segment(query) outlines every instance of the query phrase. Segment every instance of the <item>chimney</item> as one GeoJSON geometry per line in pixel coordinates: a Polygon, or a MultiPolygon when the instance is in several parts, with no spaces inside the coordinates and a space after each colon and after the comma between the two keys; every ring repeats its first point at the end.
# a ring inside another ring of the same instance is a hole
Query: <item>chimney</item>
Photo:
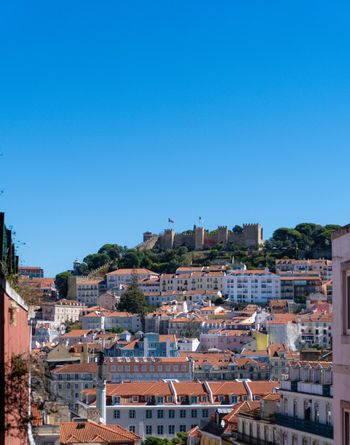
{"type": "Polygon", "coordinates": [[[96,392],[96,407],[99,411],[100,415],[100,424],[106,424],[106,381],[104,378],[104,354],[101,350],[98,355],[98,363],[97,361],[98,367],[97,379],[96,392]]]}

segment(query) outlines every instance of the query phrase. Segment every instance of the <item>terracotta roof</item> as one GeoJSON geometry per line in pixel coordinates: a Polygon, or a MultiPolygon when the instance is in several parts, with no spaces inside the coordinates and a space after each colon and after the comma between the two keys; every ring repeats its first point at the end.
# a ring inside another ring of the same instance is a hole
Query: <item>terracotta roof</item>
{"type": "Polygon", "coordinates": [[[55,374],[72,373],[96,373],[97,371],[97,364],[95,363],[78,363],[76,364],[69,364],[59,367],[55,368],[52,372],[55,374]]]}
{"type": "Polygon", "coordinates": [[[234,381],[231,381],[227,382],[209,382],[209,385],[211,389],[214,396],[217,395],[225,395],[229,394],[240,395],[247,395],[247,391],[245,387],[243,382],[234,381]]]}
{"type": "Polygon", "coordinates": [[[152,271],[145,268],[137,268],[133,269],[129,268],[130,269],[119,269],[111,272],[107,274],[108,276],[115,275],[139,275],[148,274],[157,275],[156,273],[152,271]]]}
{"type": "Polygon", "coordinates": [[[277,381],[251,381],[246,383],[249,387],[253,395],[257,395],[264,396],[268,394],[272,393],[274,388],[279,388],[281,384],[277,381]]]}
{"type": "Polygon", "coordinates": [[[134,443],[140,440],[140,437],[133,433],[118,425],[103,425],[90,421],[84,421],[80,422],[61,422],[60,427],[60,444],[71,444],[102,443],[105,445],[119,443],[134,443]]]}
{"type": "Polygon", "coordinates": [[[180,395],[194,395],[199,396],[204,395],[208,395],[203,383],[197,382],[174,382],[174,386],[177,394],[180,395]]]}
{"type": "Polygon", "coordinates": [[[92,331],[88,329],[85,330],[81,329],[76,329],[62,335],[62,338],[71,338],[78,337],[86,335],[92,331]]]}

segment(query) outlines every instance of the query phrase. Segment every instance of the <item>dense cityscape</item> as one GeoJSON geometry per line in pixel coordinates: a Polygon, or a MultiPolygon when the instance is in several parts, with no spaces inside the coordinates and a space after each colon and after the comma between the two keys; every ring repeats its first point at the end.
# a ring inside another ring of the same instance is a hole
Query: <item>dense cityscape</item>
{"type": "Polygon", "coordinates": [[[7,228],[1,213],[2,231],[2,358],[8,366],[3,374],[2,419],[9,444],[28,443],[41,445],[115,443],[155,445],[178,444],[199,445],[245,444],[321,445],[340,444],[341,428],[349,426],[347,390],[349,384],[347,344],[349,282],[347,269],[350,258],[350,229],[328,226],[328,243],[323,240],[323,249],[328,258],[311,258],[306,240],[312,231],[324,235],[325,229],[315,224],[301,224],[296,228],[303,234],[304,252],[298,248],[298,259],[285,255],[296,250],[296,229],[277,229],[273,237],[281,242],[271,271],[266,265],[250,268],[231,253],[244,249],[247,260],[257,255],[263,257],[273,240],[264,241],[260,224],[236,226],[232,233],[224,226],[209,237],[203,226],[178,237],[172,228],[157,236],[147,231],[142,242],[132,250],[113,244],[103,245],[98,254],[88,255],[82,262],[75,260],[71,270],[47,278],[41,266],[20,266],[13,244],[11,230],[7,228]],[[189,254],[194,263],[177,266],[173,273],[159,273],[139,265],[138,255],[170,255],[180,249],[182,255],[189,254]],[[137,262],[129,268],[117,266],[130,261],[137,262]],[[243,234],[248,227],[249,236],[243,234]]]}
{"type": "Polygon", "coordinates": [[[304,1],[178,0],[174,1],[14,0],[1,3],[0,29],[0,445],[350,445],[350,229],[349,200],[350,128],[350,2],[304,1]]]}

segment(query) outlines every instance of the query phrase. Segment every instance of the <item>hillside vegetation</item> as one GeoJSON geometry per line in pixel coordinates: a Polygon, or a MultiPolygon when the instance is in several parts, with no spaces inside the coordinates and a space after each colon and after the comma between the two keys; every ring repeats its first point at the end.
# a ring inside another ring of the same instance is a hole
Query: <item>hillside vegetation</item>
{"type": "MultiPolygon", "coordinates": [[[[192,264],[199,265],[207,265],[216,260],[226,260],[231,263],[233,256],[235,263],[244,262],[248,268],[267,267],[274,271],[275,259],[287,258],[304,259],[317,258],[321,257],[331,259],[331,234],[342,226],[333,224],[323,226],[311,223],[302,223],[292,228],[277,228],[270,239],[266,241],[261,249],[238,248],[230,244],[226,246],[220,244],[207,251],[189,251],[186,246],[182,246],[175,250],[162,251],[157,246],[150,250],[129,249],[117,244],[106,244],[101,247],[98,252],[87,255],[77,270],[78,275],[88,275],[93,271],[106,265],[106,272],[121,268],[147,268],[159,273],[174,273],[178,267],[192,264]]],[[[61,295],[66,296],[67,280],[71,272],[67,271],[56,275],[56,283],[61,295]]]]}

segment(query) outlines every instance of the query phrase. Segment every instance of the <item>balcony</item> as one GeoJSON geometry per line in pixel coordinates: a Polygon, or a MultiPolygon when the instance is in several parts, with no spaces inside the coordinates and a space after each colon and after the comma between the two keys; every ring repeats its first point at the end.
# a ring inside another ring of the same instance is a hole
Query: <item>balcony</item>
{"type": "Polygon", "coordinates": [[[281,426],[289,428],[298,430],[304,432],[331,439],[333,439],[333,425],[329,425],[318,423],[311,421],[297,418],[277,413],[276,416],[276,423],[281,426]]]}
{"type": "Polygon", "coordinates": [[[276,441],[271,441],[263,439],[260,439],[246,434],[238,433],[237,436],[237,442],[242,443],[240,444],[259,445],[277,445],[280,443],[276,441]]]}

